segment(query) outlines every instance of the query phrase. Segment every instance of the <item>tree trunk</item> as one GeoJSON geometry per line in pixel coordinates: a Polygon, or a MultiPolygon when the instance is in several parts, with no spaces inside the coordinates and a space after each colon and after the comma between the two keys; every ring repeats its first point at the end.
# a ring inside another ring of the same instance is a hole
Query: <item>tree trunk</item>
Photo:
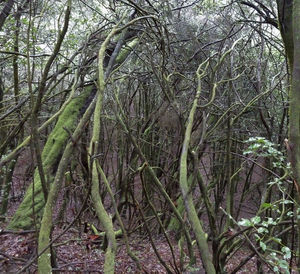
{"type": "Polygon", "coordinates": [[[186,211],[194,233],[199,250],[202,262],[207,274],[212,274],[216,273],[212,260],[212,256],[207,242],[207,238],[197,214],[195,206],[193,202],[193,198],[189,190],[187,175],[187,158],[194,117],[201,91],[201,76],[204,76],[203,70],[203,66],[206,66],[207,61],[200,65],[197,71],[198,83],[198,89],[188,118],[183,145],[180,161],[180,186],[185,207],[186,211]]]}
{"type": "MultiPolygon", "coordinates": [[[[300,0],[286,0],[288,1],[277,0],[279,21],[281,33],[288,61],[288,66],[290,71],[291,87],[289,93],[289,138],[288,142],[289,150],[289,159],[292,169],[292,174],[295,186],[297,192],[296,199],[299,211],[300,197],[300,106],[300,33],[300,0]]],[[[300,242],[300,221],[298,218],[298,254],[299,256],[300,242]]],[[[300,267],[300,259],[298,259],[298,270],[300,267]]]]}
{"type": "MultiPolygon", "coordinates": [[[[295,0],[293,4],[293,31],[294,49],[294,53],[292,75],[292,83],[290,95],[290,106],[289,113],[290,117],[289,126],[289,144],[292,151],[291,159],[291,163],[294,181],[296,187],[297,193],[296,198],[299,211],[300,197],[300,0],[295,0]]],[[[298,255],[299,257],[300,243],[300,221],[297,217],[298,223],[298,255]]],[[[300,269],[300,260],[298,256],[298,269],[300,269]]]]}
{"type": "MultiPolygon", "coordinates": [[[[62,114],[60,115],[55,127],[48,138],[43,150],[42,155],[43,167],[46,174],[53,174],[56,169],[69,136],[68,132],[63,128],[67,128],[69,132],[73,132],[75,128],[78,117],[89,96],[92,92],[94,86],[89,86],[83,91],[81,95],[73,99],[66,107],[62,114]]],[[[45,203],[40,179],[37,169],[34,174],[34,180],[28,188],[24,198],[8,226],[8,229],[14,230],[21,229],[30,229],[33,225],[32,215],[33,211],[40,217],[45,203]],[[32,207],[33,182],[34,184],[34,211],[32,207]]],[[[51,183],[54,178],[49,177],[51,183]]]]}

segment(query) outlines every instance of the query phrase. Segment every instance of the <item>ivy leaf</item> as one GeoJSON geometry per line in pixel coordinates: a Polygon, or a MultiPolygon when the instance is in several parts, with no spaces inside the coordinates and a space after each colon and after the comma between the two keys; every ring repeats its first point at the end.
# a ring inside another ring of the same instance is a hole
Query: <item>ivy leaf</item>
{"type": "Polygon", "coordinates": [[[252,224],[252,222],[248,219],[241,218],[243,219],[237,223],[241,226],[251,226],[252,224]]]}
{"type": "Polygon", "coordinates": [[[270,225],[276,225],[277,224],[274,220],[273,218],[268,217],[267,219],[267,223],[270,225]]]}
{"type": "Polygon", "coordinates": [[[259,244],[263,251],[266,251],[267,246],[265,246],[267,245],[263,242],[261,240],[259,244]]]}
{"type": "Polygon", "coordinates": [[[256,217],[251,218],[251,221],[254,225],[260,223],[261,222],[261,218],[258,216],[254,216],[256,217]]]}
{"type": "Polygon", "coordinates": [[[285,270],[285,273],[290,273],[288,272],[287,271],[289,267],[288,263],[286,262],[288,261],[283,260],[279,260],[279,267],[285,270]]]}
{"type": "Polygon", "coordinates": [[[269,232],[268,229],[265,228],[265,227],[262,227],[258,228],[258,233],[268,233],[269,232]]]}
{"type": "Polygon", "coordinates": [[[287,247],[282,247],[281,251],[284,253],[284,259],[290,259],[291,257],[291,250],[287,247]]]}

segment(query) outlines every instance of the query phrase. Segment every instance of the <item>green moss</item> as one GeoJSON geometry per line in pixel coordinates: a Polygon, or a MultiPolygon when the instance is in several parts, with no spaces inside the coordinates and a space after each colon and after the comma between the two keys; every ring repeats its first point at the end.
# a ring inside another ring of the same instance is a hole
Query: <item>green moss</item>
{"type": "Polygon", "coordinates": [[[46,166],[48,163],[52,164],[52,160],[56,157],[57,154],[63,152],[59,150],[63,144],[64,145],[69,136],[69,135],[64,128],[67,128],[72,133],[75,129],[76,125],[76,121],[80,110],[84,104],[87,98],[91,91],[92,87],[90,86],[78,97],[74,99],[67,105],[65,110],[60,116],[55,127],[49,136],[46,143],[42,153],[42,159],[46,166]]]}
{"type": "MultiPolygon", "coordinates": [[[[42,152],[42,157],[45,174],[50,176],[63,151],[66,143],[69,138],[69,133],[63,128],[67,128],[71,132],[73,132],[76,126],[77,119],[79,115],[80,110],[83,106],[92,89],[91,85],[79,96],[75,98],[68,104],[63,112],[59,117],[57,122],[53,130],[49,136],[42,152]]],[[[27,190],[24,198],[8,226],[8,229],[14,230],[19,229],[28,229],[32,227],[33,223],[33,210],[32,206],[33,200],[32,198],[33,194],[33,185],[31,183],[27,190]]],[[[34,212],[38,220],[42,215],[42,210],[45,203],[42,191],[41,181],[37,169],[34,175],[34,212]]]]}
{"type": "MultiPolygon", "coordinates": [[[[33,216],[33,210],[32,206],[33,202],[33,184],[31,183],[27,190],[23,200],[8,226],[8,229],[12,230],[21,229],[28,229],[32,227],[34,219],[33,216]]],[[[34,177],[34,211],[36,215],[36,219],[39,220],[42,212],[41,212],[44,205],[44,197],[43,197],[40,179],[36,169],[34,177]]]]}
{"type": "MultiPolygon", "coordinates": [[[[181,224],[180,223],[177,218],[173,217],[172,217],[168,226],[168,230],[175,231],[180,231],[181,224]]],[[[181,216],[183,216],[184,210],[184,205],[182,197],[179,197],[176,202],[177,202],[177,209],[181,216]]]]}
{"type": "Polygon", "coordinates": [[[131,41],[123,48],[122,49],[116,59],[116,63],[120,64],[123,63],[128,56],[132,51],[132,49],[136,46],[139,41],[139,38],[136,38],[131,41]]]}
{"type": "MultiPolygon", "coordinates": [[[[178,219],[174,216],[175,217],[172,217],[168,226],[168,230],[179,231],[181,231],[181,225],[178,219]]],[[[181,196],[176,200],[177,208],[177,209],[181,216],[183,217],[184,211],[185,211],[184,202],[182,196],[181,196]]],[[[194,179],[193,175],[190,175],[188,179],[188,184],[189,188],[190,188],[192,184],[194,179]]]]}

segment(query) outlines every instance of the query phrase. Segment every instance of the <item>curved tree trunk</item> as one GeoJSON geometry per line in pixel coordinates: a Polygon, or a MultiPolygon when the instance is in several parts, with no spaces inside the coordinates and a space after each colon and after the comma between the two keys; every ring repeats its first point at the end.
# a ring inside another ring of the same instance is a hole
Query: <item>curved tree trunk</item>
{"type": "MultiPolygon", "coordinates": [[[[81,95],[75,98],[68,104],[63,112],[60,116],[53,130],[49,136],[43,150],[42,155],[43,167],[46,174],[52,174],[55,170],[57,165],[60,160],[62,153],[69,138],[69,134],[64,128],[68,129],[69,132],[73,132],[75,128],[80,112],[93,90],[93,85],[85,88],[81,95]]],[[[35,170],[33,181],[27,190],[24,198],[9,224],[7,228],[12,230],[23,229],[30,229],[33,225],[33,220],[32,215],[34,211],[38,216],[42,216],[42,210],[45,204],[40,178],[37,170],[35,170]],[[34,185],[34,210],[32,206],[33,194],[33,183],[34,185]]],[[[54,178],[49,177],[50,183],[54,178]]]]}
{"type": "Polygon", "coordinates": [[[50,243],[52,224],[53,209],[55,205],[59,190],[60,190],[64,180],[64,175],[70,161],[74,146],[73,140],[77,140],[83,132],[85,127],[93,112],[95,105],[95,99],[88,108],[73,134],[72,139],[68,144],[65,149],[59,164],[54,181],[51,186],[43,214],[39,236],[38,249],[40,255],[38,262],[38,267],[39,273],[52,273],[51,258],[50,243]]]}
{"type": "Polygon", "coordinates": [[[191,135],[193,125],[194,117],[197,107],[201,91],[201,78],[204,74],[203,71],[203,67],[209,62],[206,61],[200,65],[197,71],[198,81],[198,87],[196,95],[188,118],[183,145],[180,161],[180,186],[185,207],[188,217],[195,235],[201,258],[203,265],[205,269],[207,274],[212,274],[216,273],[215,268],[213,264],[212,257],[207,241],[207,238],[197,214],[197,213],[189,187],[187,176],[187,158],[191,135]]]}
{"type": "MultiPolygon", "coordinates": [[[[123,40],[121,45],[116,47],[107,68],[106,75],[104,75],[104,59],[106,49],[112,37],[122,30],[116,25],[112,30],[103,43],[100,48],[98,58],[98,91],[96,97],[86,111],[83,117],[73,133],[71,140],[66,147],[59,164],[53,184],[51,185],[48,197],[42,219],[39,237],[38,250],[40,255],[38,262],[38,269],[40,273],[51,273],[52,269],[51,262],[51,257],[50,242],[51,236],[53,211],[59,191],[63,183],[63,178],[68,165],[70,161],[73,148],[73,140],[77,140],[82,133],[88,121],[93,114],[93,131],[90,143],[91,167],[91,195],[96,213],[100,222],[104,229],[108,242],[105,255],[104,273],[114,273],[115,263],[115,256],[117,247],[112,220],[105,209],[100,195],[99,186],[99,176],[96,165],[98,150],[100,146],[99,142],[100,138],[100,123],[103,97],[105,88],[105,80],[109,75],[112,68],[115,63],[115,58],[122,53],[121,48],[124,42],[123,40]]],[[[134,20],[130,22],[135,22],[134,20]]]]}

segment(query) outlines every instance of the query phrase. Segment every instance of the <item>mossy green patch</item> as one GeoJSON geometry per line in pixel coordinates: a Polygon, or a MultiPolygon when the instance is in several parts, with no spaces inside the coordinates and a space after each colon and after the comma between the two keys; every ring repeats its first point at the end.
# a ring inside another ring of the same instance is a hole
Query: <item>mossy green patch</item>
{"type": "MultiPolygon", "coordinates": [[[[57,122],[53,130],[49,136],[43,149],[42,156],[44,171],[46,175],[50,175],[55,167],[55,166],[62,154],[65,146],[69,137],[69,133],[65,129],[65,128],[72,132],[74,131],[81,107],[82,108],[91,92],[93,86],[89,86],[77,97],[71,100],[63,112],[59,117],[57,122]]],[[[33,217],[33,213],[35,214],[37,221],[42,215],[42,210],[45,203],[40,179],[38,171],[36,169],[34,176],[34,188],[32,182],[27,190],[24,198],[8,226],[8,229],[12,230],[23,229],[28,229],[32,227],[34,219],[33,217]],[[34,191],[34,200],[33,197],[33,189],[34,191]],[[34,209],[33,205],[34,202],[34,209]]],[[[51,183],[51,178],[49,178],[49,183],[51,183]]]]}

